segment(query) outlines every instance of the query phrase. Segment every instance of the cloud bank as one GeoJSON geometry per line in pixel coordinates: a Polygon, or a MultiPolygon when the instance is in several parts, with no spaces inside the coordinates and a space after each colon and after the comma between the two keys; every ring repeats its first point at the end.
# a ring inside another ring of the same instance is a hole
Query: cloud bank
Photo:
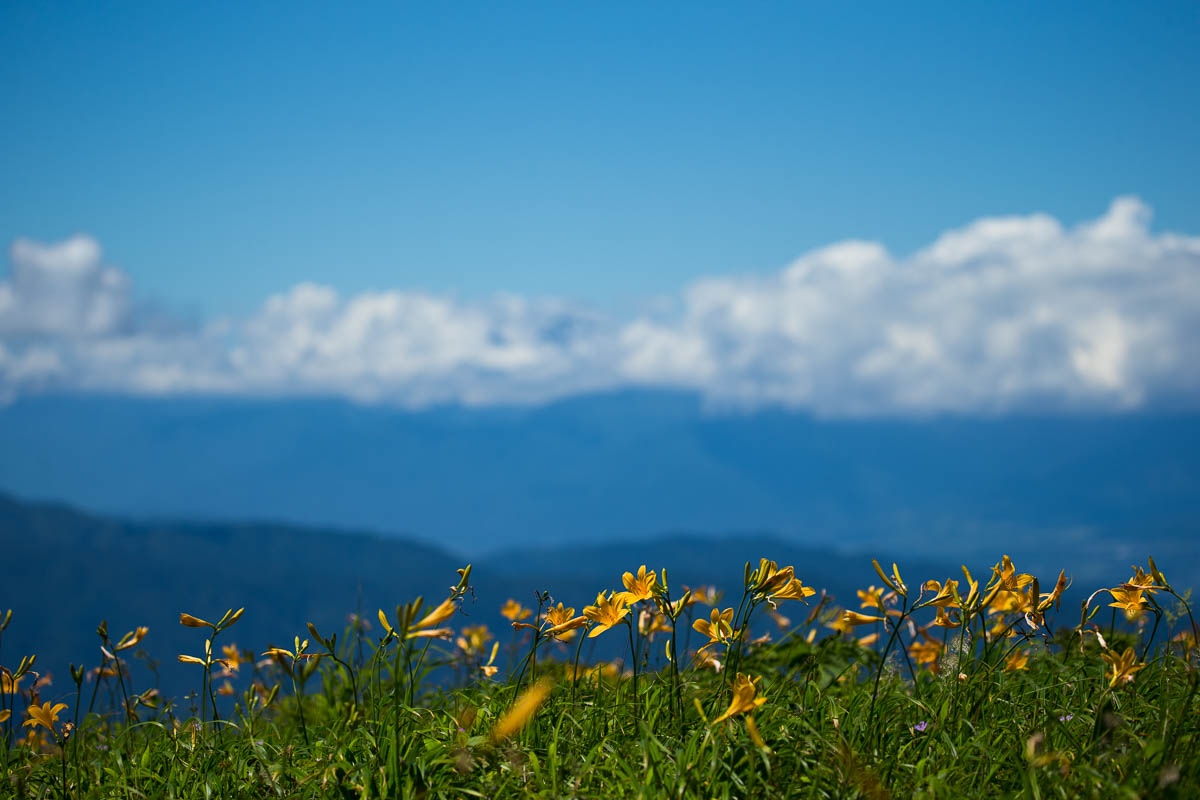
{"type": "Polygon", "coordinates": [[[1125,410],[1161,405],[1196,408],[1200,397],[1200,237],[1149,231],[1150,210],[1136,198],[1122,197],[1097,219],[1069,228],[1046,214],[982,219],[945,233],[911,256],[898,259],[877,243],[846,240],[806,254],[774,275],[706,278],[682,289],[670,313],[616,318],[553,299],[501,296],[477,304],[405,289],[341,296],[329,287],[303,283],[270,298],[249,318],[190,322],[139,303],[129,277],[103,261],[99,243],[83,235],[51,246],[21,239],[10,247],[11,275],[0,284],[0,395],[7,399],[46,391],[96,391],[152,395],[211,394],[272,396],[331,395],[408,407],[535,403],[584,392],[629,387],[695,390],[715,404],[751,408],[776,405],[828,416],[994,413],[1024,410],[1125,410]]]}

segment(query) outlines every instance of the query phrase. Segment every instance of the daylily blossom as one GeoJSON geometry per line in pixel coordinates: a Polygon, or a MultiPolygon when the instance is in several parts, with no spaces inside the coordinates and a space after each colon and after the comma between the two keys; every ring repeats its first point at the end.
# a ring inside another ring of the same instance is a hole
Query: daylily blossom
{"type": "Polygon", "coordinates": [[[1125,685],[1133,682],[1135,674],[1146,666],[1145,664],[1138,664],[1136,655],[1132,647],[1128,647],[1119,655],[1111,651],[1101,653],[1101,657],[1110,664],[1110,688],[1120,685],[1125,685]]]}
{"type": "Polygon", "coordinates": [[[422,619],[414,624],[413,628],[417,630],[436,627],[450,618],[454,614],[458,607],[453,598],[448,598],[422,619]]]}
{"type": "Polygon", "coordinates": [[[766,698],[758,696],[757,683],[761,678],[751,679],[742,673],[738,673],[733,683],[733,697],[729,708],[714,720],[714,723],[719,723],[737,714],[743,713],[754,710],[766,702],[766,698]]]}
{"type": "Polygon", "coordinates": [[[944,585],[934,579],[925,583],[922,588],[926,591],[931,591],[935,593],[933,598],[924,601],[924,605],[934,606],[944,608],[958,605],[957,580],[947,580],[944,585]]]}
{"type": "Polygon", "coordinates": [[[1019,671],[1028,669],[1029,657],[1028,652],[1021,650],[1014,650],[1008,657],[1005,662],[1005,671],[1019,671]]]}
{"type": "Polygon", "coordinates": [[[632,604],[644,600],[652,599],[657,579],[656,571],[647,571],[645,565],[641,565],[636,576],[630,572],[625,572],[621,578],[627,591],[620,593],[628,604],[632,604]]]}
{"type": "Polygon", "coordinates": [[[853,626],[857,626],[875,623],[884,621],[884,617],[875,616],[862,614],[851,610],[844,610],[840,620],[843,625],[853,626]]]}
{"type": "Polygon", "coordinates": [[[938,672],[938,660],[941,654],[942,646],[940,642],[931,640],[913,642],[908,649],[913,660],[920,666],[927,666],[933,674],[938,672]]]}
{"type": "Polygon", "coordinates": [[[708,637],[710,641],[700,648],[701,652],[718,643],[727,642],[733,635],[732,623],[734,615],[734,608],[728,608],[723,611],[713,608],[710,613],[710,620],[701,619],[693,621],[693,628],[698,632],[708,637]]]}
{"type": "Polygon", "coordinates": [[[583,610],[583,616],[596,625],[588,632],[588,639],[599,635],[614,626],[621,623],[629,613],[629,609],[624,593],[611,593],[607,595],[602,590],[598,594],[594,605],[587,606],[583,610]]]}
{"type": "Polygon", "coordinates": [[[809,587],[803,586],[800,580],[795,578],[791,578],[779,588],[767,596],[773,601],[793,599],[803,601],[816,594],[815,590],[809,587]]]}
{"type": "Polygon", "coordinates": [[[532,615],[532,611],[523,607],[521,604],[514,599],[510,598],[506,602],[501,609],[500,614],[511,621],[518,621],[527,619],[532,615]]]}
{"type": "Polygon", "coordinates": [[[491,736],[493,742],[499,742],[506,739],[526,725],[531,719],[549,694],[553,684],[548,679],[543,679],[529,688],[519,697],[508,712],[502,717],[493,730],[491,736]]]}
{"type": "Polygon", "coordinates": [[[133,631],[125,634],[120,641],[115,644],[115,650],[119,652],[137,646],[149,632],[149,627],[139,626],[133,631]]]}
{"type": "Polygon", "coordinates": [[[950,628],[957,627],[961,624],[958,619],[946,611],[945,608],[939,606],[936,610],[936,615],[935,619],[931,624],[936,626],[950,628]]]}
{"type": "Polygon", "coordinates": [[[575,611],[574,607],[565,607],[563,603],[559,602],[557,606],[553,606],[547,609],[545,617],[545,624],[549,627],[554,627],[565,623],[575,617],[575,611]]]}
{"type": "Polygon", "coordinates": [[[53,733],[58,719],[58,714],[68,706],[64,703],[58,703],[53,705],[48,701],[39,706],[35,703],[30,705],[27,710],[28,719],[24,722],[22,726],[43,726],[53,733]]]}
{"type": "Polygon", "coordinates": [[[486,625],[465,626],[456,640],[456,645],[469,656],[482,653],[487,643],[492,638],[489,630],[486,625]]]}
{"type": "Polygon", "coordinates": [[[498,667],[494,663],[499,647],[499,642],[494,642],[490,654],[488,661],[479,667],[485,676],[490,678],[495,676],[498,671],[498,667]]]}
{"type": "Polygon", "coordinates": [[[1114,601],[1108,606],[1122,609],[1125,613],[1127,619],[1134,620],[1141,616],[1143,612],[1150,608],[1148,601],[1143,597],[1143,593],[1149,590],[1130,584],[1125,584],[1119,587],[1108,590],[1114,601]]]}
{"type": "Polygon", "coordinates": [[[884,610],[883,601],[884,588],[872,586],[865,590],[857,590],[857,594],[861,602],[859,608],[875,608],[879,610],[884,610]]]}

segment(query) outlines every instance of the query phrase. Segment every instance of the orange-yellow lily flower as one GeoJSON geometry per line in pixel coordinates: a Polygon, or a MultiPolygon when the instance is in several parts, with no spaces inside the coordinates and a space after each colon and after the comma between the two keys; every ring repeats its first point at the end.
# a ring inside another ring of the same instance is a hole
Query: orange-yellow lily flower
{"type": "Polygon", "coordinates": [[[509,598],[501,609],[501,615],[512,621],[518,621],[526,619],[532,616],[532,611],[523,607],[516,599],[509,598]]]}
{"type": "Polygon", "coordinates": [[[607,595],[602,590],[598,594],[594,605],[589,605],[583,609],[583,616],[595,625],[588,634],[588,639],[599,635],[614,626],[621,623],[629,613],[629,608],[624,593],[611,593],[607,595]]]}
{"type": "Polygon", "coordinates": [[[549,694],[552,687],[551,680],[543,679],[526,690],[515,702],[510,710],[503,716],[492,731],[491,736],[493,742],[499,742],[506,739],[526,725],[533,717],[537,710],[549,694]]]}
{"type": "Polygon", "coordinates": [[[1146,589],[1129,584],[1125,584],[1120,587],[1108,590],[1114,601],[1108,606],[1123,609],[1128,620],[1138,619],[1142,613],[1151,607],[1143,595],[1146,589]]]}
{"type": "Polygon", "coordinates": [[[773,601],[794,599],[804,601],[816,593],[814,589],[809,587],[803,586],[800,580],[792,577],[775,591],[769,594],[769,599],[773,601]]]}
{"type": "Polygon", "coordinates": [[[657,575],[655,571],[647,572],[646,565],[641,565],[636,576],[630,572],[623,573],[622,580],[627,591],[620,593],[629,604],[651,599],[657,582],[657,575]]]}
{"type": "Polygon", "coordinates": [[[693,622],[693,629],[708,637],[710,641],[701,648],[701,652],[706,649],[718,643],[727,642],[733,635],[732,623],[734,615],[734,608],[728,608],[723,611],[713,608],[710,613],[710,620],[698,619],[693,622]]]}
{"type": "Polygon", "coordinates": [[[22,726],[42,726],[48,729],[53,733],[55,729],[54,727],[58,720],[58,714],[68,706],[64,703],[52,704],[48,701],[39,706],[32,703],[27,710],[28,719],[24,722],[22,726]]]}
{"type": "Polygon", "coordinates": [[[1110,688],[1133,682],[1135,674],[1147,665],[1138,663],[1133,647],[1129,647],[1119,655],[1110,651],[1101,653],[1101,657],[1110,664],[1110,688]]]}
{"type": "Polygon", "coordinates": [[[1028,669],[1029,657],[1028,652],[1021,650],[1014,650],[1008,657],[1005,662],[1005,671],[1019,671],[1028,669]]]}
{"type": "Polygon", "coordinates": [[[458,607],[452,598],[448,598],[426,616],[419,621],[415,623],[412,627],[417,630],[436,627],[453,616],[458,607]]]}
{"type": "Polygon", "coordinates": [[[884,588],[872,586],[865,590],[857,590],[857,594],[861,602],[859,608],[875,608],[879,610],[884,610],[883,601],[884,588]]]}
{"type": "Polygon", "coordinates": [[[766,702],[766,698],[758,695],[757,683],[760,678],[751,679],[742,673],[738,673],[733,683],[733,697],[729,708],[714,720],[714,724],[728,719],[734,715],[754,710],[766,702]]]}
{"type": "Polygon", "coordinates": [[[845,610],[842,615],[840,620],[843,625],[857,626],[875,623],[884,621],[884,617],[863,614],[850,610],[845,610]]]}
{"type": "Polygon", "coordinates": [[[498,667],[494,665],[495,658],[498,652],[499,642],[494,642],[491,651],[490,656],[487,662],[481,666],[481,670],[485,676],[490,678],[495,676],[498,671],[498,667]]]}

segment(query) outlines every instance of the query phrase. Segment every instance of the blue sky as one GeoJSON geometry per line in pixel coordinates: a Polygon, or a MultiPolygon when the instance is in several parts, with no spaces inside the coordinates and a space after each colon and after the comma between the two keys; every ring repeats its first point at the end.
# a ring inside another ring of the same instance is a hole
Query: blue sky
{"type": "MultiPolygon", "coordinates": [[[[531,348],[612,316],[626,322],[674,308],[696,316],[696,282],[746,275],[774,281],[782,267],[816,248],[848,240],[880,241],[896,263],[979,220],[1047,214],[1066,230],[1104,217],[1116,197],[1136,196],[1144,209],[1143,239],[1171,231],[1199,233],[1200,9],[1194,4],[724,4],[426,4],[94,4],[6,4],[0,12],[0,82],[6,95],[0,137],[0,240],[50,246],[82,233],[90,243],[66,259],[118,267],[123,289],[98,314],[124,333],[167,324],[205,327],[208,337],[254,338],[245,328],[211,330],[225,316],[262,324],[270,296],[337,305],[391,291],[426,293],[458,312],[484,316],[445,369],[461,372],[463,351],[523,336],[501,328],[490,298],[500,291],[539,305],[531,348]],[[110,309],[148,302],[164,309],[153,324],[110,309]]],[[[1151,395],[1189,395],[1191,383],[1160,391],[1113,376],[1113,347],[1129,362],[1155,315],[1133,319],[1115,307],[1063,335],[1086,339],[1082,361],[1071,343],[1056,345],[1065,365],[1113,389],[1106,401],[1122,407],[1151,395]]],[[[42,375],[33,384],[112,388],[80,376],[79,353],[32,354],[9,338],[10,375],[42,375]]],[[[757,348],[755,358],[734,358],[758,398],[811,398],[815,357],[804,356],[783,384],[760,376],[777,350],[757,348]]],[[[730,377],[676,327],[651,337],[694,386],[730,377]]],[[[391,398],[397,380],[407,381],[403,403],[450,398],[481,403],[495,391],[409,389],[432,372],[408,360],[366,396],[391,398]]],[[[232,354],[178,355],[196,342],[175,343],[136,389],[160,391],[232,354]]],[[[914,331],[910,320],[876,332],[888,345],[928,361],[957,329],[914,331]]],[[[474,359],[487,372],[547,362],[528,348],[474,359]]],[[[1021,398],[1070,395],[1053,375],[1022,382],[1021,398]]],[[[1152,288],[1150,301],[1197,282],[1191,267],[1152,288]]],[[[1192,314],[1168,312],[1177,349],[1189,340],[1192,314]]],[[[14,246],[9,263],[47,264],[59,257],[14,246]]],[[[606,383],[663,371],[649,355],[606,383]]],[[[857,365],[871,375],[888,367],[863,346],[857,365]]],[[[1063,286],[1026,287],[1025,300],[1056,299],[1063,286]]],[[[843,304],[846,313],[868,314],[887,298],[843,304]]],[[[8,327],[25,337],[54,325],[26,320],[8,327]]],[[[296,383],[292,367],[281,367],[272,392],[296,383]]],[[[231,385],[211,375],[188,386],[225,390],[231,385]]],[[[622,328],[610,338],[625,343],[647,332],[622,328]]],[[[395,353],[364,354],[373,365],[395,353]]],[[[873,386],[855,401],[871,407],[873,386]]]]}
{"type": "Polygon", "coordinates": [[[697,275],[774,269],[810,248],[849,237],[877,239],[901,253],[920,246],[941,231],[981,216],[1046,211],[1069,223],[1096,216],[1115,195],[1136,193],[1155,209],[1157,226],[1195,231],[1200,213],[1200,165],[1193,152],[1200,135],[1200,11],[1195,4],[1015,4],[659,4],[456,4],[134,4],[6,4],[0,20],[1,78],[7,98],[0,153],[0,240],[91,234],[148,295],[210,311],[248,311],[281,287],[309,279],[349,292],[398,286],[480,295],[499,290],[570,297],[607,305],[672,291],[697,275]]]}

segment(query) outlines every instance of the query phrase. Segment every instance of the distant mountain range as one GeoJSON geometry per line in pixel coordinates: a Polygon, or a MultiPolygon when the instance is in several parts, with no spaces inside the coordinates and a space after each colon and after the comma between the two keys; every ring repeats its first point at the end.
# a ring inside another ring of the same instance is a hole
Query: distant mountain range
{"type": "Polygon", "coordinates": [[[23,398],[0,411],[0,486],[26,497],[68,501],[94,510],[131,517],[268,520],[398,533],[465,555],[516,547],[541,548],[651,536],[674,530],[708,532],[765,531],[818,548],[892,548],[927,554],[989,555],[1001,546],[1031,554],[1075,553],[1100,542],[1121,562],[1140,556],[1147,543],[1193,555],[1200,516],[1200,414],[823,421],[788,412],[710,413],[694,395],[656,392],[624,392],[568,399],[545,407],[485,409],[442,408],[415,412],[321,400],[141,399],[76,395],[23,398]]]}
{"type": "MultiPolygon", "coordinates": [[[[348,614],[359,609],[373,624],[377,608],[389,609],[421,595],[434,602],[446,594],[464,558],[403,538],[269,524],[131,522],[86,514],[62,505],[24,502],[0,493],[0,529],[3,533],[0,564],[0,610],[14,608],[14,621],[2,640],[0,663],[16,662],[22,654],[37,652],[39,669],[55,674],[60,691],[70,663],[95,665],[99,658],[96,625],[105,618],[115,636],[142,624],[152,629],[144,647],[159,663],[161,687],[178,694],[193,686],[194,671],[175,662],[175,654],[199,652],[204,635],[177,624],[181,610],[212,620],[229,608],[247,607],[246,614],[226,638],[260,651],[271,643],[290,642],[312,620],[327,634],[344,629],[348,614]]],[[[678,534],[644,541],[624,541],[492,554],[473,563],[474,597],[463,606],[469,616],[455,618],[458,625],[485,623],[506,643],[513,637],[498,609],[509,596],[531,606],[539,589],[581,610],[602,589],[621,589],[620,574],[645,562],[653,569],[667,568],[677,597],[683,585],[716,584],[733,592],[741,580],[744,562],[765,556],[796,566],[804,582],[853,599],[853,589],[877,581],[868,559],[803,548],[763,534],[721,538],[678,534]]],[[[943,575],[951,565],[906,561],[913,575],[943,575]]],[[[140,669],[143,687],[149,675],[140,669]]]]}
{"type": "Polygon", "coordinates": [[[893,559],[922,579],[955,574],[962,561],[982,571],[1006,552],[1048,581],[1064,566],[1082,589],[1120,581],[1151,552],[1176,584],[1200,586],[1200,415],[829,421],[780,412],[710,414],[695,397],[680,394],[621,393],[568,400],[541,408],[409,412],[329,401],[161,400],[77,396],[26,398],[0,410],[0,487],[30,501],[0,495],[0,606],[18,609],[0,658],[37,648],[44,667],[65,678],[66,663],[96,657],[95,624],[104,617],[120,632],[148,623],[166,686],[184,678],[173,654],[194,651],[202,638],[176,624],[179,611],[217,615],[229,607],[248,606],[234,638],[256,646],[289,640],[310,620],[334,631],[359,604],[369,614],[419,595],[440,597],[463,562],[474,561],[478,603],[471,615],[498,629],[497,607],[510,595],[528,603],[540,588],[579,608],[640,563],[670,568],[674,583],[737,584],[744,561],[765,556],[796,565],[800,578],[844,598],[876,579],[868,558],[893,559]]]}

